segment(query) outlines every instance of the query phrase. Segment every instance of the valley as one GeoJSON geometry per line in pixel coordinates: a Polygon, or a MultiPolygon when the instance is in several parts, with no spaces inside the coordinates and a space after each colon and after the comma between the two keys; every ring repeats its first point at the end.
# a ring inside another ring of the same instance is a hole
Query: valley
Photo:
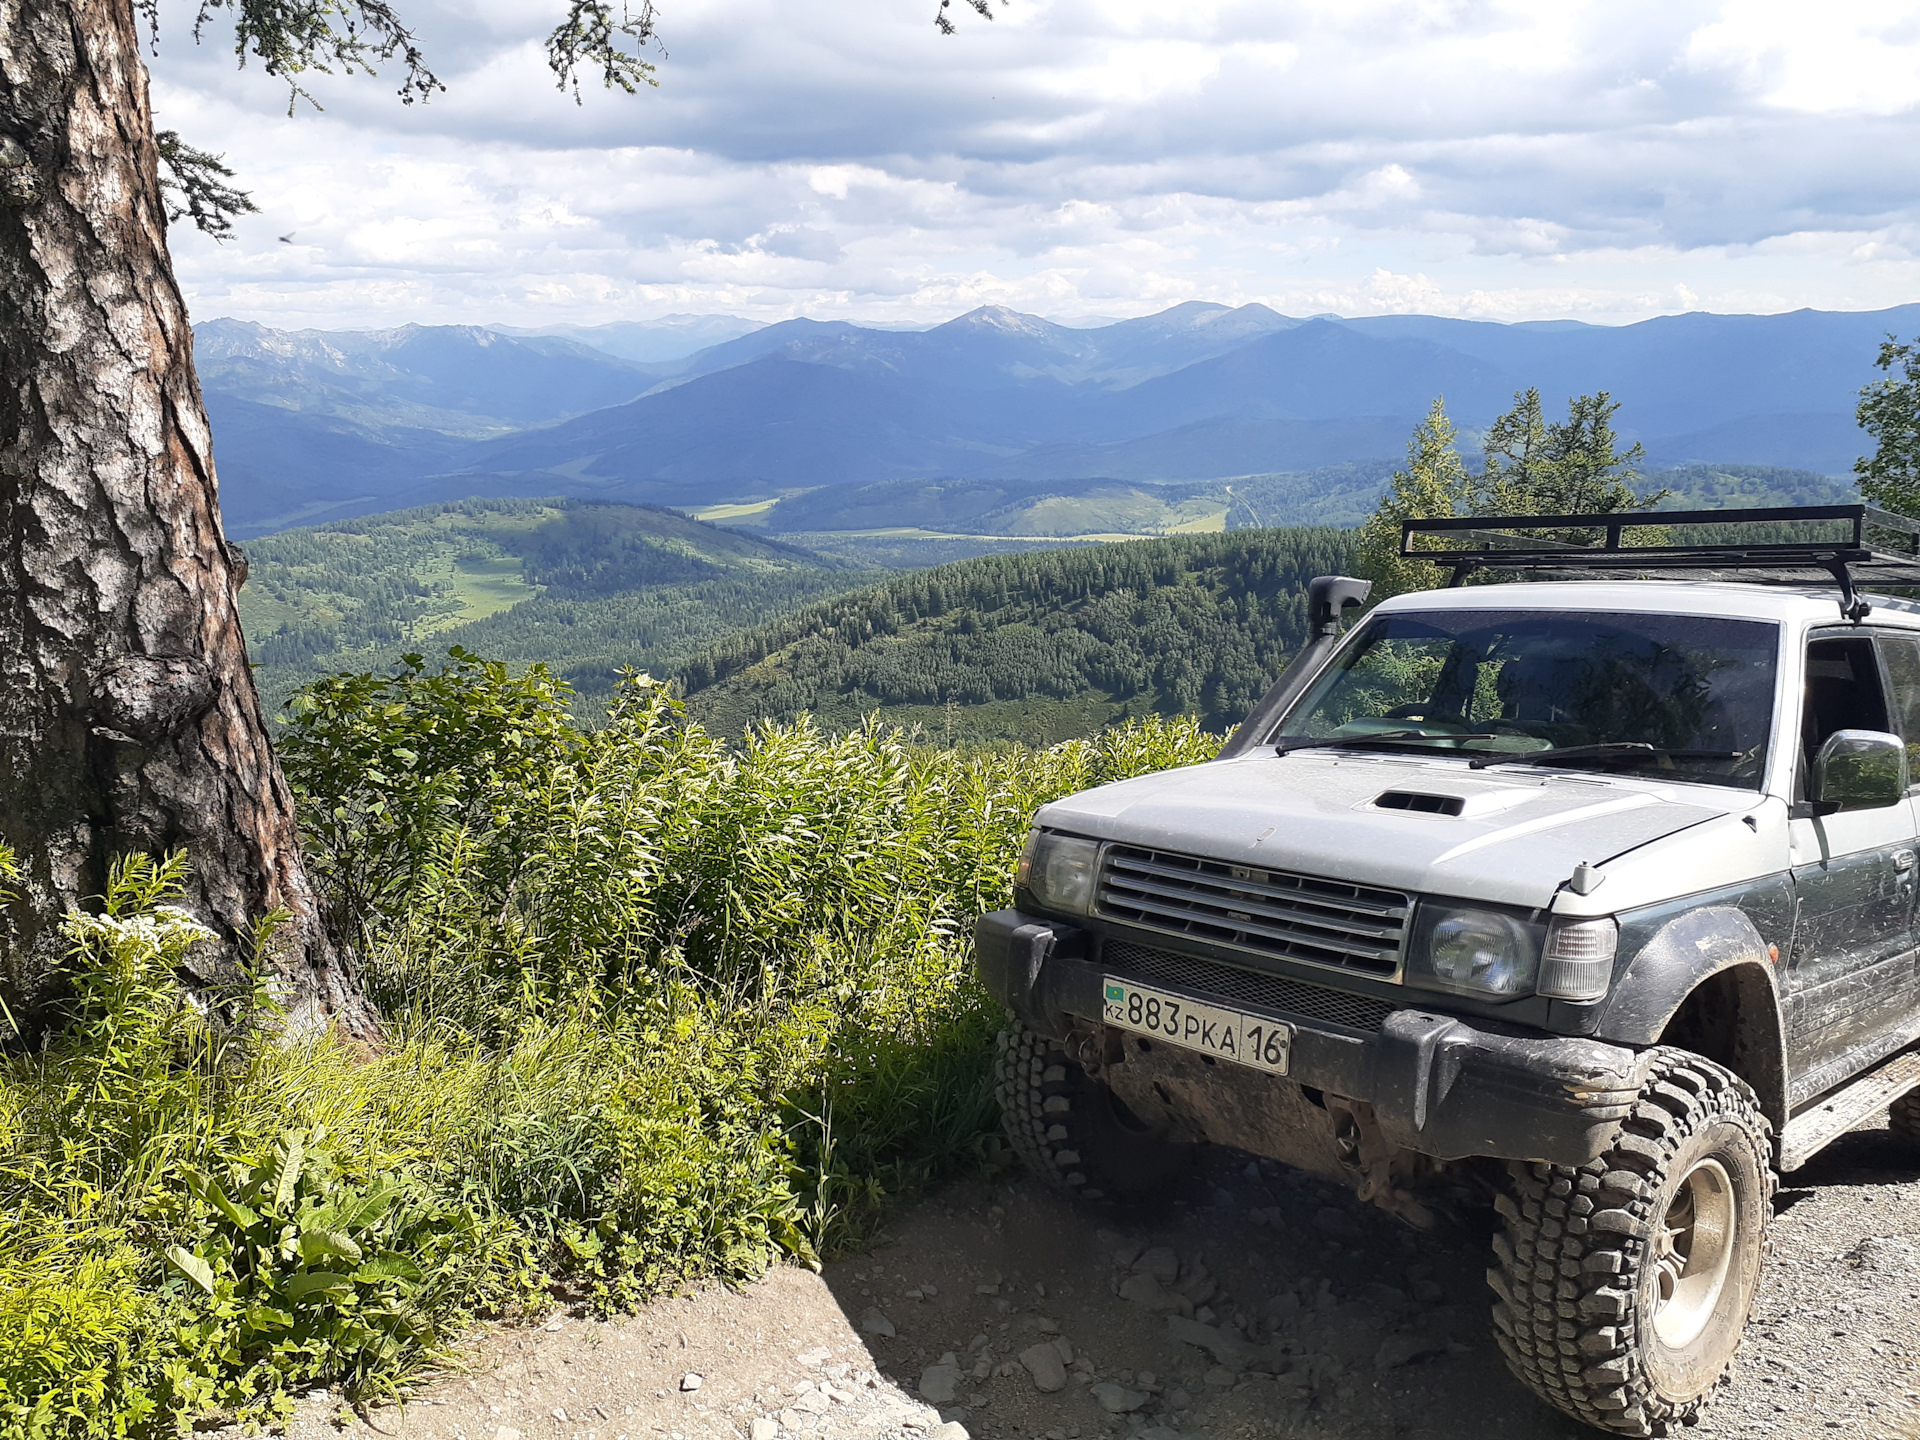
{"type": "Polygon", "coordinates": [[[587,695],[605,696],[622,666],[668,674],[690,655],[743,627],[871,577],[846,563],[658,510],[562,500],[469,500],[268,536],[249,545],[249,579],[241,594],[242,617],[268,713],[276,713],[295,689],[333,671],[387,668],[409,650],[440,654],[456,644],[520,664],[543,662],[587,695]]]}
{"type": "Polygon", "coordinates": [[[516,665],[544,663],[596,709],[626,668],[681,679],[694,713],[723,733],[808,711],[832,729],[872,714],[950,741],[1055,740],[1147,713],[1199,713],[1215,728],[1232,724],[1298,641],[1288,610],[1308,574],[1349,563],[1345,534],[1375,507],[1431,397],[1446,394],[1467,455],[1517,386],[1614,388],[1623,439],[1641,436],[1650,453],[1637,484],[1670,507],[1830,503],[1851,498],[1852,401],[1879,331],[1912,322],[1909,313],[1681,316],[1626,327],[1501,325],[1410,317],[1291,319],[1264,308],[1182,304],[1158,315],[1077,330],[991,306],[920,332],[797,319],[759,327],[721,315],[538,333],[452,326],[299,333],[213,320],[197,335],[230,529],[253,559],[241,608],[270,708],[321,675],[459,647],[516,665]]]}
{"type": "MultiPolygon", "coordinates": [[[[1319,475],[1243,477],[1211,494],[1173,491],[1191,519],[1100,484],[1062,495],[1001,485],[910,482],[824,489],[753,506],[715,505],[696,513],[571,497],[470,499],[283,532],[249,542],[250,578],[240,600],[258,680],[274,714],[296,689],[333,671],[388,668],[409,651],[438,656],[455,646],[517,667],[543,663],[596,711],[627,668],[681,681],[693,713],[722,734],[808,712],[830,729],[848,729],[870,714],[943,742],[1053,742],[1146,714],[1199,714],[1215,730],[1233,725],[1298,645],[1303,585],[1313,575],[1352,567],[1351,529],[1386,483],[1358,465],[1319,475]],[[918,524],[778,533],[777,523],[848,524],[873,513],[918,524]],[[1332,524],[1268,527],[1245,521],[1304,510],[1332,517],[1332,524]],[[1045,517],[1055,533],[1024,531],[1045,517]],[[1092,528],[1131,520],[1139,529],[1092,528]]],[[[1671,490],[1666,508],[1839,503],[1851,492],[1821,475],[1765,467],[1698,467],[1648,473],[1642,485],[1671,490]]]]}

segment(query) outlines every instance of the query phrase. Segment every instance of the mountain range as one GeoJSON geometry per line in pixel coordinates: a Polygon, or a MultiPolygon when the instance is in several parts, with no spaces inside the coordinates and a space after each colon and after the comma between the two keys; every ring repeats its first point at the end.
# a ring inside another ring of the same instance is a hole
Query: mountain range
{"type": "MultiPolygon", "coordinates": [[[[749,322],[719,316],[538,334],[480,328],[407,326],[381,332],[281,332],[226,319],[196,328],[199,368],[213,421],[227,525],[240,538],[303,523],[475,496],[575,496],[738,513],[777,533],[894,528],[929,483],[990,486],[1001,498],[978,512],[1115,488],[1168,506],[1162,530],[1195,524],[1180,506],[1244,477],[1272,479],[1339,467],[1376,487],[1436,395],[1471,437],[1533,385],[1555,412],[1570,395],[1608,389],[1621,403],[1620,430],[1647,445],[1649,465],[1774,466],[1841,476],[1867,447],[1852,412],[1883,336],[1920,331],[1920,308],[1750,316],[1687,314],[1611,328],[1566,321],[1505,324],[1415,316],[1291,318],[1256,304],[1236,308],[1192,302],[1152,316],[1081,329],[991,306],[923,331],[884,330],[841,321],[788,320],[687,349],[749,322]],[[833,486],[833,505],[792,503],[833,486]]],[[[1267,525],[1310,518],[1293,512],[1260,516],[1267,525]]]]}

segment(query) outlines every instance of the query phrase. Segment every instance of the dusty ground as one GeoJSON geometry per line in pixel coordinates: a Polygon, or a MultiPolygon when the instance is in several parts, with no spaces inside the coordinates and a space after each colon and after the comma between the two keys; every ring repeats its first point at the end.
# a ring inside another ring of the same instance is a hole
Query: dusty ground
{"type": "MultiPolygon", "coordinates": [[[[1158,1217],[1088,1216],[1030,1181],[959,1187],[901,1214],[882,1246],[816,1274],[785,1268],[736,1294],[713,1286],[609,1324],[555,1316],[542,1328],[491,1331],[475,1343],[468,1372],[427,1384],[410,1403],[338,1425],[338,1401],[314,1396],[292,1427],[294,1440],[322,1440],[343,1430],[355,1440],[915,1440],[1112,1440],[1403,1440],[1572,1440],[1593,1435],[1535,1401],[1509,1377],[1488,1333],[1484,1235],[1418,1236],[1334,1189],[1224,1152],[1158,1217]]],[[[1881,1120],[1846,1137],[1781,1187],[1773,1264],[1732,1384],[1693,1435],[1724,1440],[1839,1434],[1900,1440],[1920,1438],[1920,1156],[1891,1137],[1881,1120]]]]}

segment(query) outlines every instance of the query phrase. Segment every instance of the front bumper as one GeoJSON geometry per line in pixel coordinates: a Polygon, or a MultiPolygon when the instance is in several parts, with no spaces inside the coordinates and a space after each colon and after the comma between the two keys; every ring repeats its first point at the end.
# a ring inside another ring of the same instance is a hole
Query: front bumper
{"type": "MultiPolygon", "coordinates": [[[[1371,1106],[1386,1140],[1412,1151],[1445,1160],[1477,1156],[1576,1165],[1593,1159],[1608,1147],[1643,1085],[1641,1054],[1630,1049],[1584,1038],[1501,1033],[1416,1007],[1391,1010],[1371,1032],[1189,989],[1190,998],[1271,1015],[1295,1026],[1288,1081],[1371,1106]]],[[[1127,972],[1098,962],[1098,938],[1077,927],[1008,910],[984,915],[975,925],[977,964],[982,983],[1035,1031],[1060,1039],[1081,1022],[1102,1025],[1102,976],[1127,972]]],[[[1267,1072],[1220,1066],[1248,1085],[1277,1083],[1267,1072]]]]}

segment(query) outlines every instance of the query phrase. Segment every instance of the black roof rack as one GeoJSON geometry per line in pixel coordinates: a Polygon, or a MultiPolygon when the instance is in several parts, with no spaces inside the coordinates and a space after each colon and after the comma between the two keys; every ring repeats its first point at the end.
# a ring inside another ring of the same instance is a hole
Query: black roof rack
{"type": "Polygon", "coordinates": [[[1920,521],[1862,504],[1683,511],[1648,511],[1558,515],[1446,517],[1403,521],[1401,555],[1453,569],[1453,586],[1480,570],[1516,570],[1562,577],[1601,574],[1642,578],[1736,579],[1777,584],[1838,583],[1842,614],[1861,620],[1872,608],[1856,592],[1861,584],[1892,588],[1920,588],[1920,521]],[[1712,534],[1688,537],[1686,530],[1712,526],[1712,534]],[[1740,527],[1767,526],[1740,537],[1740,527]]]}

